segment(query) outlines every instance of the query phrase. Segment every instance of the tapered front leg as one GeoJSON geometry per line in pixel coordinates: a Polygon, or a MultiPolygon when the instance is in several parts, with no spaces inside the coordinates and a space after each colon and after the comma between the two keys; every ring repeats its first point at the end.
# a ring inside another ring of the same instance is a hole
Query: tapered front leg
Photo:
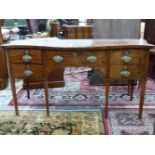
{"type": "Polygon", "coordinates": [[[146,79],[142,79],[144,80],[141,80],[140,94],[140,98],[139,109],[139,119],[143,118],[142,117],[143,108],[144,100],[145,91],[146,85],[146,79]]]}
{"type": "Polygon", "coordinates": [[[11,86],[13,98],[14,106],[16,115],[18,116],[19,114],[18,105],[17,98],[16,89],[15,82],[15,78],[13,77],[11,77],[10,83],[11,81],[11,86]]]}

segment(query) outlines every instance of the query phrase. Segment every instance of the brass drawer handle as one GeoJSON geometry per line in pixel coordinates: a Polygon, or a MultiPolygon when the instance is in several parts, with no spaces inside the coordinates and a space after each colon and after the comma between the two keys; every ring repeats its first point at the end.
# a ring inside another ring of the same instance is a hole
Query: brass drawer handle
{"type": "Polygon", "coordinates": [[[92,63],[97,61],[97,57],[93,56],[89,56],[88,58],[87,56],[87,61],[92,63]]]}
{"type": "Polygon", "coordinates": [[[126,78],[130,76],[130,72],[125,70],[126,71],[123,71],[119,74],[123,77],[126,78]]]}
{"type": "Polygon", "coordinates": [[[65,59],[61,56],[54,56],[53,59],[55,62],[61,62],[65,59]]]}
{"type": "Polygon", "coordinates": [[[28,77],[33,75],[33,72],[30,70],[26,70],[22,73],[24,73],[24,75],[28,77]]]}
{"type": "Polygon", "coordinates": [[[126,56],[122,56],[121,59],[123,62],[127,63],[131,61],[133,59],[129,56],[125,55],[126,56]]]}
{"type": "Polygon", "coordinates": [[[24,62],[29,62],[33,59],[32,58],[31,56],[26,54],[26,56],[25,54],[22,58],[24,62]]]}

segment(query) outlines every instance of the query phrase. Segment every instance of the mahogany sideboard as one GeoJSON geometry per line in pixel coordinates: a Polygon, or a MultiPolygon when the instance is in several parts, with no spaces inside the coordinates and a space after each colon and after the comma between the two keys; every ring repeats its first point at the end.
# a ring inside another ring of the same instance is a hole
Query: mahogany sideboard
{"type": "Polygon", "coordinates": [[[7,58],[10,77],[13,96],[16,115],[19,115],[18,106],[15,85],[15,78],[19,78],[26,79],[28,84],[30,79],[43,79],[44,83],[47,116],[49,116],[48,88],[49,84],[49,77],[57,71],[57,69],[63,69],[68,66],[75,67],[84,66],[94,68],[100,71],[104,75],[105,79],[105,102],[100,106],[104,108],[104,115],[106,119],[108,116],[108,106],[109,86],[110,80],[140,80],[141,82],[140,92],[139,113],[139,118],[142,118],[142,113],[144,100],[145,86],[146,82],[149,59],[149,49],[152,48],[152,45],[148,44],[143,40],[131,40],[133,39],[128,40],[124,39],[120,40],[84,39],[72,40],[68,39],[46,38],[39,38],[41,39],[18,40],[2,46],[7,54],[7,58]]]}

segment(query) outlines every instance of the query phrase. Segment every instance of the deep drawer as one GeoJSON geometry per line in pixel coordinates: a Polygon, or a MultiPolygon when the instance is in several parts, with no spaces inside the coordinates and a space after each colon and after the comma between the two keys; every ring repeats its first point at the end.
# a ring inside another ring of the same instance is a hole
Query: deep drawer
{"type": "Polygon", "coordinates": [[[42,66],[40,65],[30,65],[30,66],[19,64],[12,64],[11,67],[11,71],[13,76],[17,78],[28,78],[26,77],[33,78],[42,78],[44,74],[44,71],[42,66]]]}
{"type": "Polygon", "coordinates": [[[122,65],[114,65],[110,66],[110,78],[115,79],[132,79],[139,78],[137,79],[145,77],[146,72],[144,68],[145,68],[145,65],[129,65],[126,67],[122,65]],[[128,72],[123,72],[126,71],[128,72]],[[129,76],[128,74],[129,72],[129,76]]]}

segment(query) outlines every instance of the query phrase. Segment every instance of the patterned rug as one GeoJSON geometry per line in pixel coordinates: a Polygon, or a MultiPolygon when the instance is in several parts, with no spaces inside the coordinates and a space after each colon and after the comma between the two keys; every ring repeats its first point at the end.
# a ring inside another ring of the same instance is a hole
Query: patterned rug
{"type": "MultiPolygon", "coordinates": [[[[57,106],[63,106],[55,109],[67,109],[72,108],[71,111],[76,105],[78,110],[78,106],[82,106],[85,105],[87,109],[92,109],[95,107],[100,107],[100,105],[104,104],[105,93],[105,89],[104,86],[89,86],[89,84],[87,76],[87,72],[81,72],[83,73],[73,74],[66,74],[64,78],[65,78],[65,86],[60,88],[49,88],[49,101],[50,105],[57,106]],[[74,106],[72,107],[65,107],[67,106],[74,106]],[[89,106],[94,106],[92,107],[89,106]]],[[[127,91],[127,86],[111,86],[110,89],[109,101],[109,105],[112,107],[131,108],[138,108],[139,100],[139,91],[138,86],[135,86],[134,90],[133,99],[134,100],[130,101],[130,96],[128,96],[127,91]]],[[[44,107],[45,105],[44,90],[42,89],[32,89],[30,92],[31,99],[29,99],[28,100],[26,91],[21,89],[18,93],[18,102],[20,106],[25,106],[32,107],[33,105],[33,108],[40,109],[44,107]]],[[[145,99],[144,103],[145,101],[144,107],[146,107],[155,108],[155,81],[148,79],[146,88],[145,99]]],[[[9,106],[13,106],[13,101],[9,101],[9,106]]]]}
{"type": "MultiPolygon", "coordinates": [[[[28,113],[34,110],[32,113],[37,112],[37,115],[30,114],[30,116],[36,120],[40,117],[40,114],[44,114],[45,119],[45,111],[38,112],[37,110],[45,110],[44,90],[42,89],[31,90],[31,100],[27,99],[26,91],[21,89],[22,84],[20,80],[17,80],[17,87],[19,108],[21,116],[13,121],[12,122],[12,118],[15,118],[14,113],[14,109],[11,92],[9,87],[5,90],[0,92],[0,110],[12,110],[7,113],[11,115],[10,119],[2,119],[8,117],[1,111],[0,115],[0,119],[1,123],[0,128],[1,134],[53,134],[57,133],[62,134],[66,133],[66,127],[67,129],[67,134],[104,134],[103,128],[104,127],[100,125],[104,123],[105,133],[115,135],[145,135],[153,133],[155,113],[152,109],[155,109],[155,81],[149,78],[147,81],[145,96],[143,118],[142,120],[139,120],[137,116],[138,112],[137,110],[139,101],[139,90],[137,86],[135,86],[134,90],[133,98],[132,102],[127,94],[127,86],[110,86],[109,107],[109,115],[108,120],[105,119],[104,121],[100,120],[100,123],[93,121],[85,121],[84,115],[88,115],[92,113],[100,113],[98,112],[71,112],[66,115],[68,116],[72,116],[76,113],[80,114],[76,123],[73,118],[65,122],[60,120],[51,124],[47,118],[41,123],[37,124],[37,122],[33,120],[31,122],[32,126],[28,123],[23,120],[29,117],[28,113]],[[42,133],[42,126],[48,126],[48,130],[42,133]],[[11,130],[12,126],[11,125],[19,127],[19,129],[14,131],[11,130]],[[24,114],[23,110],[27,110],[24,114]],[[51,125],[47,125],[48,122],[51,125]],[[79,126],[74,124],[79,124],[79,126]],[[24,122],[26,125],[25,127],[24,122]],[[64,130],[63,132],[62,127],[64,130]]],[[[104,106],[105,91],[104,86],[89,86],[87,74],[87,70],[79,71],[75,69],[72,70],[72,74],[70,74],[71,70],[67,69],[64,77],[65,83],[65,87],[59,88],[49,88],[49,99],[50,105],[50,110],[62,111],[61,116],[65,117],[67,110],[78,111],[84,111],[91,110],[93,111],[100,110],[100,105],[103,104],[104,106]]],[[[55,114],[50,116],[53,117],[57,116],[55,112],[50,112],[55,114]]],[[[92,120],[97,116],[92,115],[92,120]]],[[[57,114],[60,115],[60,112],[57,114]]]]}
{"type": "Polygon", "coordinates": [[[151,135],[155,134],[155,110],[144,110],[143,112],[143,116],[141,120],[139,119],[138,118],[138,110],[132,109],[114,109],[109,111],[109,116],[107,121],[105,118],[104,123],[105,121],[106,134],[115,135],[151,135]]]}
{"type": "Polygon", "coordinates": [[[104,135],[104,129],[102,120],[102,116],[100,112],[51,112],[51,113],[50,117],[46,117],[45,113],[42,111],[21,111],[20,116],[16,116],[15,117],[14,112],[8,111],[1,111],[0,114],[0,135],[104,135]]]}

